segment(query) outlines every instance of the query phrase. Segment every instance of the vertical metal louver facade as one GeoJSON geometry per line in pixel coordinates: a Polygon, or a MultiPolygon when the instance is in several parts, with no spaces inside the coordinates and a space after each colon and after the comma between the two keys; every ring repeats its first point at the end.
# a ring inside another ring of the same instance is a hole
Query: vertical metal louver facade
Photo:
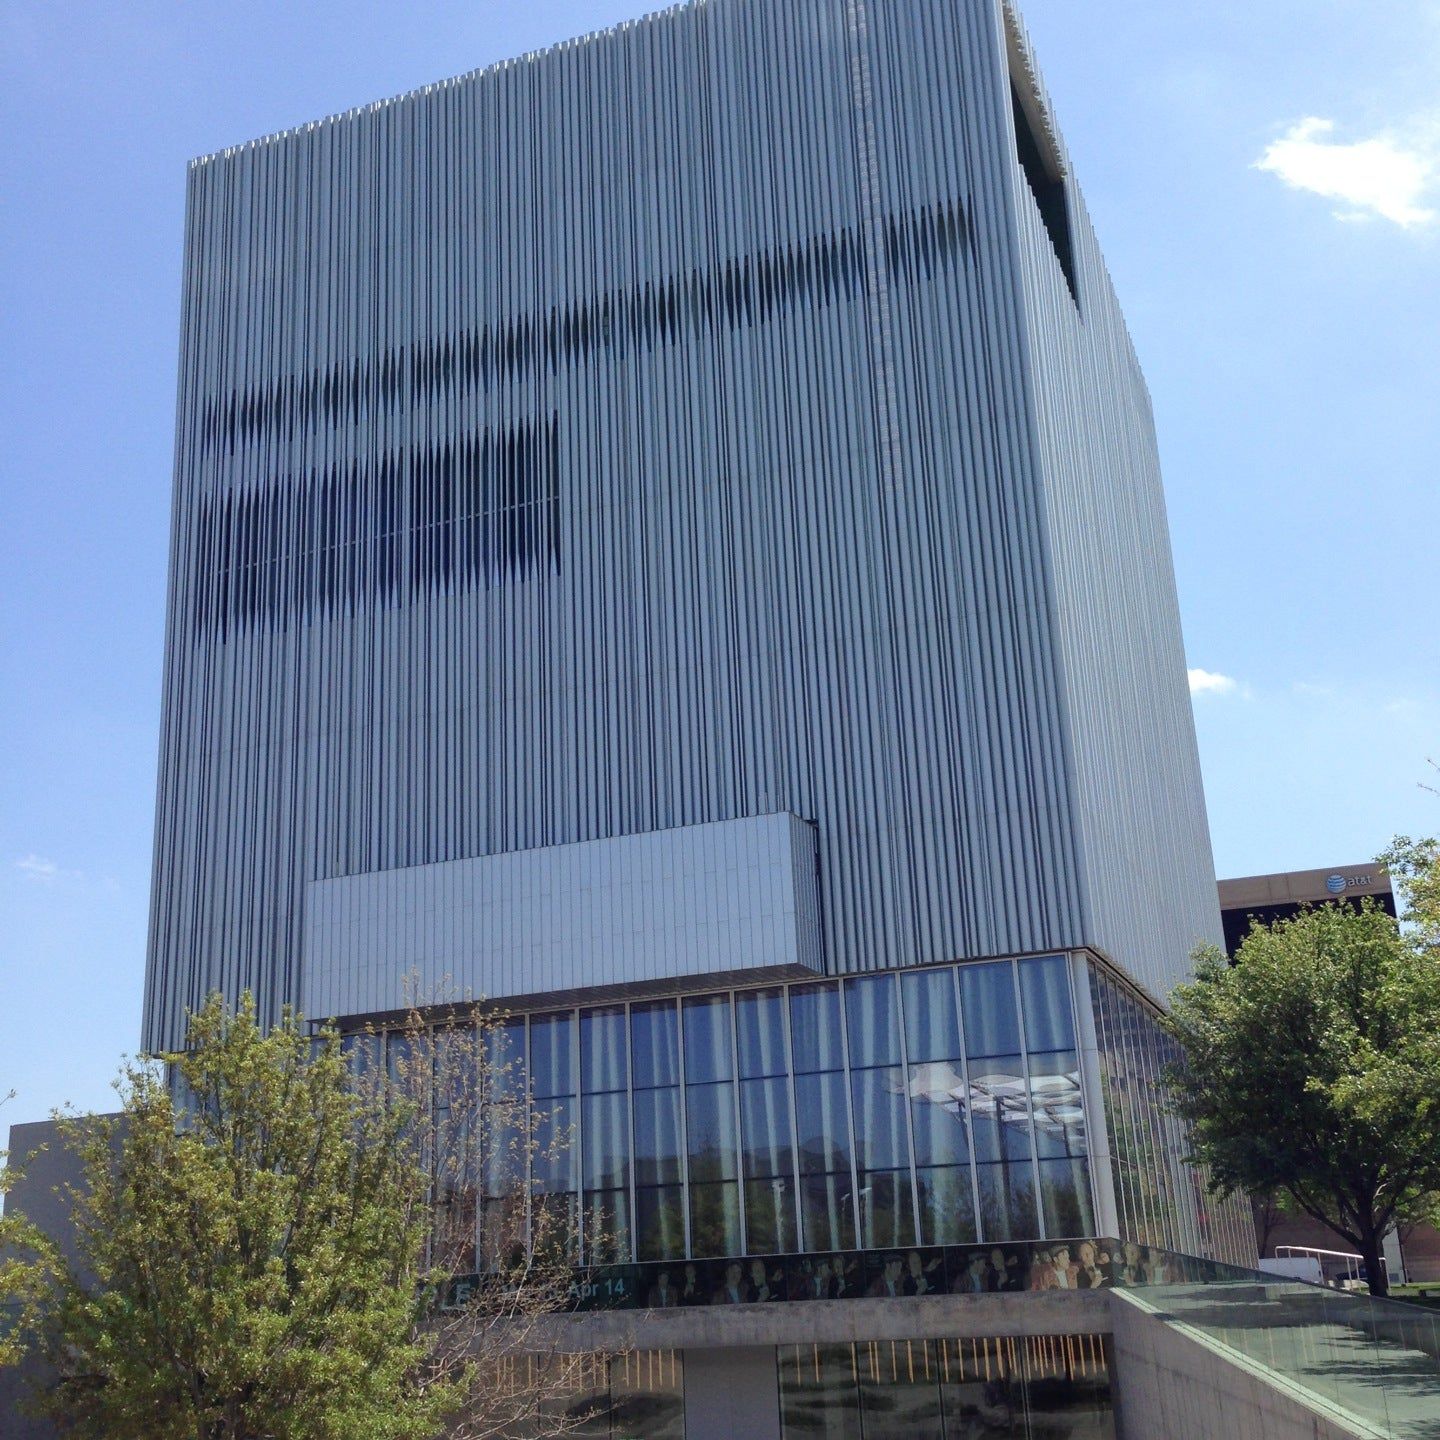
{"type": "Polygon", "coordinates": [[[253,988],[265,1013],[297,998],[304,889],[310,881],[788,811],[816,824],[826,964],[841,972],[1095,944],[1158,992],[1218,923],[1148,401],[1079,199],[1067,178],[1058,210],[1017,149],[1015,84],[1043,108],[1000,0],[700,0],[635,23],[194,162],[189,187],[168,635],[144,1043],[169,1047],[207,990],[253,988]]]}

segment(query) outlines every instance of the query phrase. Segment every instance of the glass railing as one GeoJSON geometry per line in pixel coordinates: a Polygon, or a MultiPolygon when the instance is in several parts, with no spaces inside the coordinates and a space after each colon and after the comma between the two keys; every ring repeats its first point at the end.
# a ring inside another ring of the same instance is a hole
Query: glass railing
{"type": "Polygon", "coordinates": [[[1187,1258],[1152,1250],[1158,1279],[1138,1288],[1137,1301],[1164,1321],[1181,1324],[1236,1352],[1295,1387],[1400,1440],[1440,1440],[1440,1316],[1406,1303],[1207,1262],[1202,1266],[1187,1258]]]}

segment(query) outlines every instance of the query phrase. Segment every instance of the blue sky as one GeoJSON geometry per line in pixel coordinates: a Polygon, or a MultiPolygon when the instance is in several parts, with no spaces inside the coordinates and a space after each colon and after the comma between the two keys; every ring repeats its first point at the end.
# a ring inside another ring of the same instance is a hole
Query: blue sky
{"type": "MultiPolygon", "coordinates": [[[[1431,0],[1106,0],[1028,0],[1027,21],[1152,389],[1164,461],[1188,653],[1218,870],[1229,875],[1367,859],[1395,832],[1440,832],[1440,800],[1418,788],[1440,746],[1440,659],[1435,552],[1440,533],[1440,7],[1431,0]]],[[[187,158],[627,18],[637,0],[414,0],[404,5],[312,0],[0,0],[0,647],[0,1089],[20,1092],[2,1120],[37,1118],[62,1101],[104,1107],[118,1058],[138,1040],[159,703],[184,174],[187,158]]]]}

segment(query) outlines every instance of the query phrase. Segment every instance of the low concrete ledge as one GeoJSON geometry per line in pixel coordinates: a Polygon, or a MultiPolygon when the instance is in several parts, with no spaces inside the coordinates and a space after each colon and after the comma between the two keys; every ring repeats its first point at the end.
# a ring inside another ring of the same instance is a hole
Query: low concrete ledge
{"type": "Polygon", "coordinates": [[[1108,1291],[1094,1290],[803,1301],[782,1304],[714,1305],[668,1310],[593,1312],[554,1318],[552,1333],[561,1349],[583,1351],[620,1344],[659,1349],[698,1349],[862,1341],[1109,1333],[1112,1325],[1108,1291]]]}

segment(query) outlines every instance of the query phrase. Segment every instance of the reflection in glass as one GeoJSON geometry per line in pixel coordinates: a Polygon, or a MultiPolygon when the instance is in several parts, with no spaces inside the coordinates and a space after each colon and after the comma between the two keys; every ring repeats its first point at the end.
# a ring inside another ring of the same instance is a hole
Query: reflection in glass
{"type": "Polygon", "coordinates": [[[795,1070],[797,1074],[839,1070],[844,1065],[839,995],[836,983],[795,987],[790,991],[791,1031],[795,1070]]]}
{"type": "Polygon", "coordinates": [[[908,1081],[916,1165],[963,1164],[969,1157],[969,1138],[966,1126],[965,1086],[959,1061],[928,1061],[911,1067],[908,1081]]]}
{"type": "Polygon", "coordinates": [[[733,1182],[716,1184],[692,1184],[690,1188],[690,1203],[692,1234],[692,1252],[696,1257],[733,1256],[742,1253],[738,1186],[733,1182]]]}
{"type": "Polygon", "coordinates": [[[1003,1162],[976,1166],[979,1192],[981,1238],[986,1241],[1028,1238],[1038,1233],[1033,1179],[1029,1161],[1020,1164],[1003,1162]]]}
{"type": "Polygon", "coordinates": [[[976,1158],[981,1161],[1003,1159],[1028,1159],[1031,1152],[1030,1122],[1026,1083],[1020,1055],[1009,1055],[971,1061],[969,1068],[972,1134],[976,1158]]]}
{"type": "Polygon", "coordinates": [[[683,1372],[680,1354],[674,1351],[635,1351],[613,1358],[610,1362],[610,1435],[619,1440],[642,1436],[644,1440],[685,1440],[685,1424],[683,1372]]]}
{"type": "Polygon", "coordinates": [[[573,1095],[575,1076],[572,1011],[558,1014],[532,1017],[530,1024],[530,1074],[532,1093],[538,1098],[573,1095]]]}
{"type": "Polygon", "coordinates": [[[1021,1048],[1012,962],[965,965],[960,967],[963,1016],[968,1055],[974,1057],[1018,1053],[1021,1048]]]}
{"type": "Polygon", "coordinates": [[[937,1386],[941,1373],[937,1348],[928,1341],[916,1341],[856,1346],[859,1403],[865,1440],[914,1440],[938,1431],[939,1409],[937,1386]]]}
{"type": "Polygon", "coordinates": [[[737,1175],[737,1148],[733,1090],[729,1082],[691,1086],[686,1087],[687,1133],[689,1153],[689,1172],[691,1180],[731,1179],[737,1175]]]}
{"type": "Polygon", "coordinates": [[[648,1261],[678,1258],[684,1256],[684,1212],[682,1186],[677,1185],[665,1186],[641,1186],[636,1189],[636,1260],[648,1261]]]}
{"type": "Polygon", "coordinates": [[[626,1089],[628,1052],[624,1010],[620,1006],[603,1009],[582,1011],[580,1017],[582,1089],[586,1094],[626,1089]]]}
{"type": "Polygon", "coordinates": [[[585,1194],[583,1218],[585,1253],[590,1262],[601,1263],[629,1258],[631,1251],[628,1190],[591,1191],[585,1194]]]}
{"type": "Polygon", "coordinates": [[[961,1054],[961,1039],[953,973],[949,967],[908,973],[900,977],[904,1006],[908,1060],[913,1065],[924,1061],[949,1060],[961,1054]]]}
{"type": "Polygon", "coordinates": [[[583,1180],[585,1189],[608,1189],[628,1186],[630,1143],[624,1093],[585,1096],[582,1102],[583,1180]]]}
{"type": "Polygon", "coordinates": [[[802,1245],[806,1251],[853,1249],[855,1243],[854,1206],[850,1174],[838,1174],[801,1176],[802,1245]]]}
{"type": "Polygon", "coordinates": [[[971,1176],[969,1166],[949,1166],[917,1170],[917,1192],[920,1211],[920,1243],[930,1245],[973,1243],[977,1238],[971,1176]]]}
{"type": "Polygon", "coordinates": [[[1030,1053],[1029,1057],[1031,1106],[1038,1153],[1041,1158],[1082,1155],[1086,1153],[1086,1126],[1081,1094],[1078,1056],[1073,1050],[1045,1054],[1030,1053]]]}
{"type": "Polygon", "coordinates": [[[905,1170],[888,1172],[866,1171],[860,1175],[859,1202],[862,1247],[872,1249],[915,1244],[914,1212],[910,1174],[905,1170]]]}
{"type": "Polygon", "coordinates": [[[784,1005],[783,992],[777,989],[742,993],[736,997],[736,1020],[739,1049],[739,1074],[747,1078],[785,1075],[787,1067],[784,1036],[784,1005]]]}
{"type": "Polygon", "coordinates": [[[792,1252],[798,1249],[792,1179],[775,1176],[747,1181],[744,1187],[746,1236],[745,1251],[750,1254],[792,1252]]]}
{"type": "Polygon", "coordinates": [[[1069,1049],[1075,1047],[1068,960],[1062,956],[1052,956],[1019,961],[1019,979],[1024,1010],[1027,1049],[1032,1051],[1069,1049]]]}
{"type": "Polygon", "coordinates": [[[729,1079],[732,1074],[732,1040],[729,996],[721,995],[683,1001],[685,1061],[686,1081],[692,1083],[729,1079]]]}
{"type": "Polygon", "coordinates": [[[857,1071],[852,1077],[853,1107],[856,1143],[857,1165],[862,1170],[899,1168],[909,1165],[909,1145],[906,1115],[906,1087],[900,1069],[857,1071]]]}
{"type": "Polygon", "coordinates": [[[856,1385],[855,1354],[851,1345],[781,1347],[777,1354],[780,1377],[782,1435],[785,1440],[863,1440],[856,1385]]]}
{"type": "Polygon", "coordinates": [[[578,1158],[575,1136],[573,1102],[556,1098],[544,1102],[544,1109],[537,1109],[534,1117],[531,1167],[535,1186],[544,1193],[575,1190],[578,1158]]]}
{"type": "Polygon", "coordinates": [[[744,1174],[748,1177],[792,1175],[793,1157],[788,1089],[783,1079],[743,1080],[740,1085],[740,1099],[743,1143],[742,1152],[744,1174]]]}
{"type": "Polygon", "coordinates": [[[1055,1236],[1073,1236],[1094,1234],[1095,1224],[1088,1180],[1088,1162],[1082,1158],[1041,1160],[1039,1164],[1040,1190],[1046,1235],[1055,1236]]]}
{"type": "Polygon", "coordinates": [[[854,1068],[897,1065],[900,1061],[898,998],[894,974],[881,974],[844,981],[850,1064],[854,1068]]]}
{"type": "Polygon", "coordinates": [[[634,1094],[634,1132],[636,1183],[642,1185],[679,1181],[681,1177],[679,1088],[638,1090],[634,1094]]]}
{"type": "Polygon", "coordinates": [[[633,1070],[632,1083],[636,1089],[674,1085],[679,1083],[678,1020],[676,1006],[672,1000],[658,1003],[632,1006],[630,1020],[633,1070]]]}
{"type": "Polygon", "coordinates": [[[802,1172],[823,1172],[848,1169],[850,1161],[850,1135],[844,1076],[840,1074],[796,1076],[795,1085],[799,1161],[802,1172]]]}

